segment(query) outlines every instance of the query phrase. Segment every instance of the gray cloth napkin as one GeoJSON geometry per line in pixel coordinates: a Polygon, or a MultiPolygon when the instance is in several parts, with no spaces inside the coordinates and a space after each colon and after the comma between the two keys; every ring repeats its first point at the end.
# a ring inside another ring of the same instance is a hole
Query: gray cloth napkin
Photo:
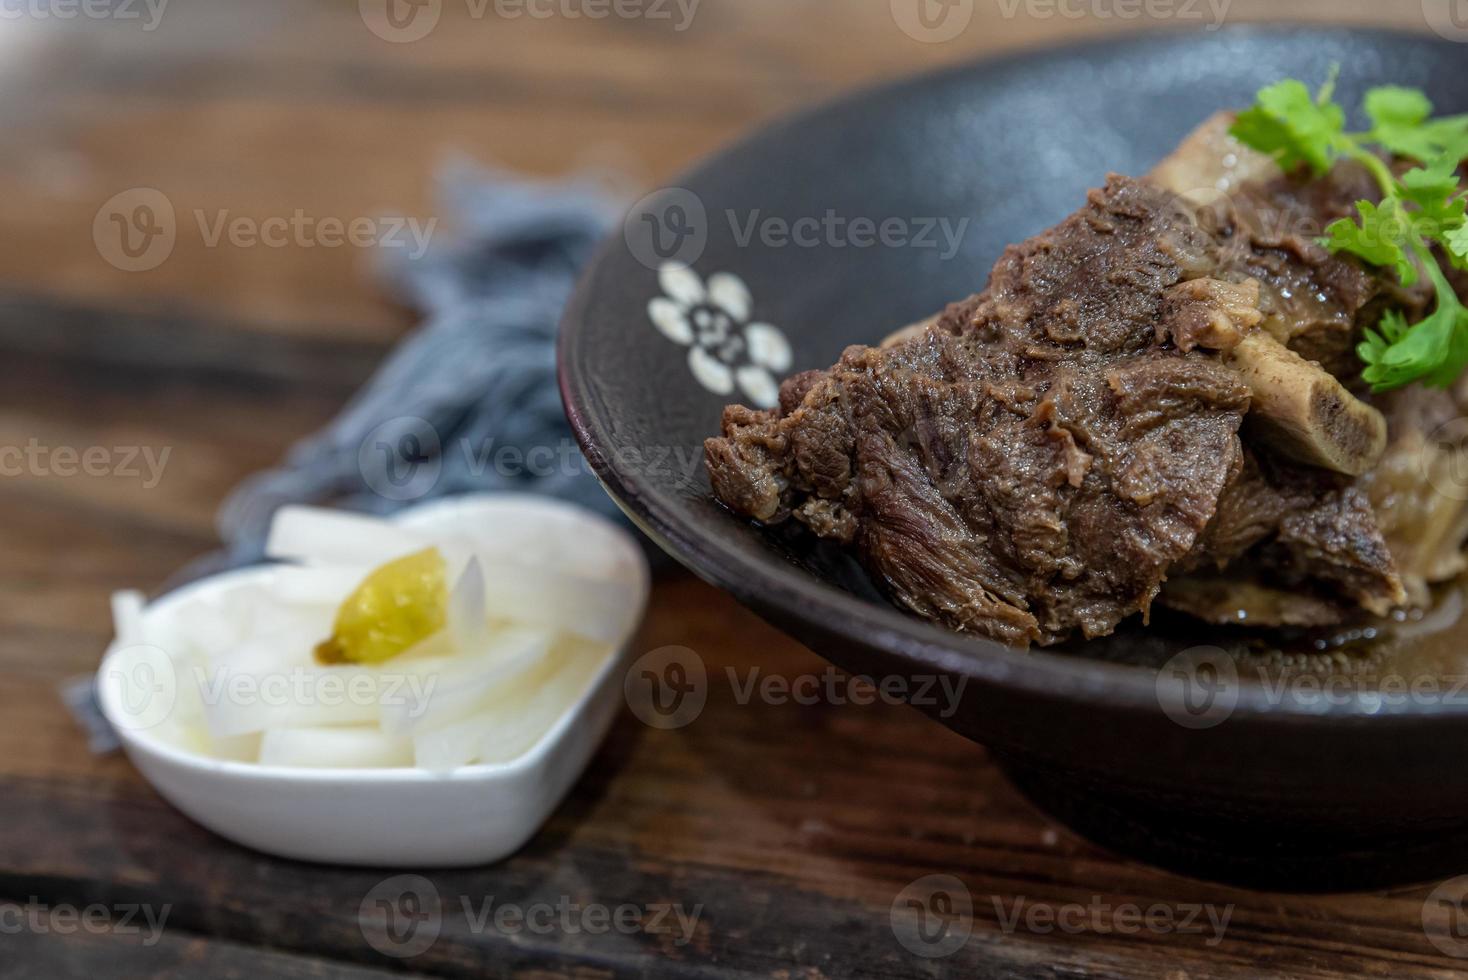
{"type": "Polygon", "coordinates": [[[325,503],[382,514],[435,497],[468,491],[510,490],[551,494],[613,515],[615,510],[575,446],[562,409],[555,376],[555,339],[559,318],[580,271],[616,220],[621,206],[591,177],[541,183],[457,160],[444,167],[438,179],[439,213],[456,228],[453,241],[434,241],[420,259],[384,251],[381,266],[385,279],[405,301],[424,313],[423,325],[403,342],[327,427],[295,444],[278,468],[249,477],[227,498],[218,517],[219,531],[228,551],[215,568],[259,561],[272,513],[286,503],[325,503]]]}

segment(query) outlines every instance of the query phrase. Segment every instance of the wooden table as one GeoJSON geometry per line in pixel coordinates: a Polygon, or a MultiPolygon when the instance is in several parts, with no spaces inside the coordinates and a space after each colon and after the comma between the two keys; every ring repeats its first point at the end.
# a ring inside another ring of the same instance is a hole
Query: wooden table
{"type": "MultiPolygon", "coordinates": [[[[442,21],[425,40],[393,44],[371,33],[352,2],[178,0],[151,31],[141,2],[138,19],[40,16],[76,6],[0,4],[0,446],[165,448],[171,455],[155,486],[142,474],[66,475],[60,458],[0,479],[0,708],[0,976],[108,975],[291,976],[413,974],[603,977],[1444,976],[1466,967],[1429,944],[1419,922],[1427,888],[1345,897],[1264,896],[1180,879],[1115,858],[1073,837],[1027,805],[976,748],[902,707],[739,702],[724,668],[791,679],[822,674],[824,663],[706,586],[675,574],[658,582],[639,650],[677,643],[699,651],[715,679],[705,714],[681,731],[653,731],[625,713],[584,779],[532,845],[501,866],[427,875],[442,904],[436,943],[414,958],[381,953],[358,922],[361,902],[391,874],[274,861],[218,840],[165,805],[120,756],[93,758],[55,693],[61,680],[93,669],[109,632],[107,594],[120,587],[154,587],[214,543],[211,516],[225,491],[327,418],[412,320],[371,287],[361,249],[215,245],[184,223],[172,256],[150,272],[121,272],[98,254],[91,227],[102,202],[135,186],[161,189],[181,214],[365,216],[387,209],[431,215],[430,171],[450,150],[548,175],[596,164],[623,170],[629,192],[651,186],[760,119],[852,84],[1046,39],[1138,27],[1120,18],[1044,16],[1050,5],[978,0],[971,26],[950,43],[921,43],[901,33],[883,0],[705,0],[686,32],[657,19],[507,18],[494,6],[444,0],[442,21]],[[914,956],[897,940],[891,910],[913,881],[935,873],[958,876],[972,897],[972,932],[961,951],[941,959],[914,956]],[[519,908],[573,908],[570,929],[478,929],[469,915],[487,898],[519,908]],[[1192,906],[1230,915],[1226,932],[1131,927],[1125,906],[1161,906],[1177,925],[1192,906]],[[635,906],[636,928],[592,934],[579,926],[584,909],[635,906]],[[656,905],[698,914],[687,935],[652,922],[656,905]],[[169,916],[156,943],[129,917],[136,904],[169,916]],[[100,907],[89,927],[63,936],[66,911],[100,907]]],[[[1235,1],[1229,13],[1426,26],[1419,3],[1235,1]]]]}

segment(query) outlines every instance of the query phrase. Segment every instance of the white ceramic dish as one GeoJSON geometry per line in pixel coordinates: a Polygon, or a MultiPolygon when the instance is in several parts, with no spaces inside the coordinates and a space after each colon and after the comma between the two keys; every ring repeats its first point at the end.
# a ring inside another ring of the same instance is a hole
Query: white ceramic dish
{"type": "MultiPolygon", "coordinates": [[[[198,823],[233,841],[270,854],[310,861],[370,866],[427,868],[484,864],[510,855],[530,839],[584,770],[616,713],[622,693],[626,637],[600,667],[580,697],[527,753],[510,763],[466,766],[442,775],[419,769],[301,769],[219,760],[185,751],[145,728],[129,725],[120,701],[125,688],[115,680],[117,644],[108,651],[98,672],[98,690],[103,712],[117,729],[130,760],[161,795],[198,823]]],[[[649,571],[638,543],[626,531],[580,508],[539,497],[495,494],[451,498],[414,508],[395,519],[404,526],[435,532],[464,526],[478,517],[521,520],[527,529],[537,521],[584,522],[587,533],[612,534],[640,575],[639,602],[645,603],[649,571]]],[[[146,607],[144,621],[166,618],[187,599],[239,587],[271,574],[271,566],[259,566],[213,576],[171,593],[146,607]]]]}

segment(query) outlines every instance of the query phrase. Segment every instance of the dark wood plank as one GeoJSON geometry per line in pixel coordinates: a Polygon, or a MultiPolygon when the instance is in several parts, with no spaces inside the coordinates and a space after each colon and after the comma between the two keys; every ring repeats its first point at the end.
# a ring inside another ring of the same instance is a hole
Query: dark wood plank
{"type": "Polygon", "coordinates": [[[128,908],[104,923],[95,917],[82,920],[81,916],[113,911],[104,906],[58,907],[26,906],[0,902],[0,919],[28,926],[5,935],[0,975],[8,980],[57,980],[121,975],[139,980],[161,980],[174,977],[209,977],[215,980],[256,980],[262,976],[287,980],[365,980],[384,977],[411,978],[415,974],[347,965],[315,957],[306,957],[194,935],[166,927],[156,935],[128,908]]]}
{"type": "MultiPolygon", "coordinates": [[[[190,315],[174,311],[89,307],[58,298],[0,294],[0,347],[13,362],[2,370],[22,382],[40,371],[63,369],[81,374],[126,371],[131,383],[157,384],[181,375],[195,383],[206,378],[261,388],[282,385],[344,399],[372,373],[388,347],[383,342],[354,337],[351,331],[326,324],[303,333],[274,333],[214,316],[190,315]]],[[[4,400],[18,403],[18,396],[10,390],[4,400]]]]}

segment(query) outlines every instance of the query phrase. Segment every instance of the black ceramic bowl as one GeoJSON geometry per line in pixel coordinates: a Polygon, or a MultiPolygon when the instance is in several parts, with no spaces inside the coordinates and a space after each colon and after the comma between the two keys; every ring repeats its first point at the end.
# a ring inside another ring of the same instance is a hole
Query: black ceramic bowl
{"type": "MultiPolygon", "coordinates": [[[[1196,876],[1291,890],[1346,889],[1468,872],[1468,697],[1384,699],[1345,687],[1324,699],[1247,684],[1212,684],[1209,670],[1165,669],[1139,640],[1138,654],[1020,651],[939,629],[889,605],[850,559],[795,536],[763,530],[733,517],[712,499],[700,448],[728,402],[768,400],[780,373],[830,365],[849,343],[868,343],[981,288],[1002,247],[1040,231],[1074,210],[1109,171],[1144,173],[1196,124],[1219,108],[1246,105],[1260,86],[1287,76],[1319,81],[1339,62],[1342,100],[1354,106],[1366,86],[1388,82],[1423,87],[1443,112],[1468,112],[1468,45],[1435,38],[1344,30],[1246,28],[1108,42],[974,64],[860,94],[764,129],[641,204],[588,270],[565,316],[560,349],[561,389],[581,446],[610,493],[655,541],[706,580],[723,588],[845,670],[872,675],[949,675],[965,683],[961,709],[942,723],[985,745],[1032,800],[1102,845],[1196,876]]],[[[1214,641],[1197,628],[1163,652],[1214,641]]]]}

